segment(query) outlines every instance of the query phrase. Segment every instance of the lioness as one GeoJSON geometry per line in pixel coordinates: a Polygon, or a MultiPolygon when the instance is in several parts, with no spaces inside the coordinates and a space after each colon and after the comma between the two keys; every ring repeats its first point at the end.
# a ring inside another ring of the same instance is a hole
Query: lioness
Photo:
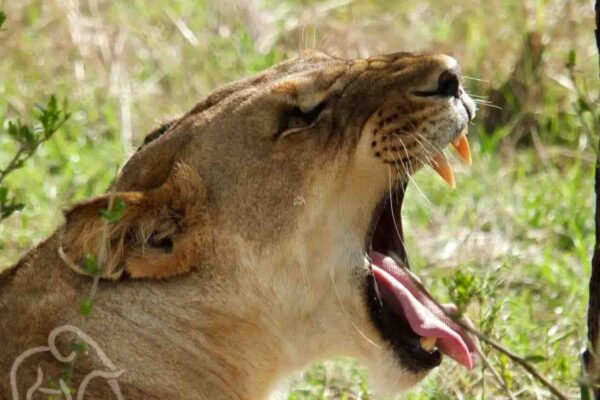
{"type": "Polygon", "coordinates": [[[466,160],[470,155],[464,133],[475,112],[474,103],[462,89],[459,65],[449,56],[400,53],[350,61],[311,51],[250,78],[225,86],[207,97],[183,117],[160,126],[127,162],[111,193],[80,204],[66,213],[66,224],[0,277],[0,387],[3,397],[43,396],[42,385],[63,389],[66,384],[76,389],[89,371],[102,371],[86,381],[85,399],[265,399],[294,373],[316,361],[343,355],[356,358],[371,371],[375,391],[396,394],[416,384],[441,362],[442,352],[470,369],[476,344],[435,304],[407,271],[400,214],[404,191],[410,175],[424,165],[431,165],[452,185],[452,171],[441,151],[452,142],[466,160]],[[104,278],[99,285],[93,311],[89,317],[80,316],[77,305],[92,285],[82,266],[88,253],[103,253],[104,278]],[[88,354],[64,365],[57,358],[68,356],[73,337],[52,330],[66,325],[80,329],[95,341],[88,354]],[[123,216],[107,226],[99,212],[120,199],[127,204],[123,216]],[[42,350],[57,345],[59,353],[42,350]]]}

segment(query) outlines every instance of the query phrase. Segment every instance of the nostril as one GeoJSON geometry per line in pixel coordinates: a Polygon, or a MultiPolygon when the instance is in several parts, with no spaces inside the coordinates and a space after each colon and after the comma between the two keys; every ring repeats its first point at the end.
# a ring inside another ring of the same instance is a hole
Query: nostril
{"type": "Polygon", "coordinates": [[[459,98],[461,93],[460,92],[460,84],[458,72],[456,69],[449,69],[441,74],[438,81],[438,85],[437,94],[448,97],[454,97],[459,98]]]}

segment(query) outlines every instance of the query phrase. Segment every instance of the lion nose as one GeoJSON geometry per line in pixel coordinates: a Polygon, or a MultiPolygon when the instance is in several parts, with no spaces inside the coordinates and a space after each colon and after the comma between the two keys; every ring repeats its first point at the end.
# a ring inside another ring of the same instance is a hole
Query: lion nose
{"type": "Polygon", "coordinates": [[[441,96],[450,97],[460,98],[462,93],[462,89],[460,83],[460,71],[456,68],[452,68],[445,71],[439,76],[438,81],[438,87],[435,93],[441,96]]]}

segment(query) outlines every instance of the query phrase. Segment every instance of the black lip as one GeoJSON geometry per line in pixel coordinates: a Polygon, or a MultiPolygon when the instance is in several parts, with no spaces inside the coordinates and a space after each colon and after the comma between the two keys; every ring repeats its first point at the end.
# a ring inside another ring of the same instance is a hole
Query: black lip
{"type": "Polygon", "coordinates": [[[399,260],[409,267],[409,262],[403,241],[403,230],[401,216],[401,210],[407,183],[398,183],[395,188],[384,195],[377,208],[376,213],[373,223],[370,245],[375,250],[399,260]]]}
{"type": "MultiPolygon", "coordinates": [[[[426,372],[440,365],[443,355],[437,349],[430,353],[422,349],[420,342],[421,337],[412,330],[404,315],[395,314],[381,297],[374,277],[371,272],[366,279],[365,294],[372,321],[380,332],[384,340],[388,341],[401,366],[410,371],[417,374],[426,372]]],[[[409,263],[403,242],[403,234],[401,216],[401,210],[407,183],[399,183],[397,187],[385,196],[375,210],[373,220],[366,239],[366,247],[387,255],[404,264],[408,267],[409,263]]]]}
{"type": "Polygon", "coordinates": [[[421,337],[412,330],[404,315],[394,314],[381,298],[373,275],[369,274],[367,278],[366,289],[367,302],[372,320],[384,339],[389,343],[391,348],[398,360],[401,367],[416,374],[424,373],[440,365],[443,358],[441,352],[437,349],[430,353],[423,350],[420,344],[421,337]]]}
{"type": "Polygon", "coordinates": [[[466,102],[464,101],[462,97],[461,96],[460,100],[466,111],[468,117],[468,121],[467,123],[472,121],[474,117],[475,110],[470,109],[466,102]]]}

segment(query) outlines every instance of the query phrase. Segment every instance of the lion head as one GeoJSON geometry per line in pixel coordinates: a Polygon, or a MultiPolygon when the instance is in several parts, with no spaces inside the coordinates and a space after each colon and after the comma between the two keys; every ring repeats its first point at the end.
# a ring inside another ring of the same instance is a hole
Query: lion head
{"type": "MultiPolygon", "coordinates": [[[[168,122],[148,136],[143,146],[128,160],[112,192],[69,210],[61,244],[67,256],[78,263],[102,241],[102,223],[97,213],[117,198],[126,201],[125,213],[106,233],[109,249],[105,276],[155,279],[180,274],[201,277],[202,287],[196,295],[202,304],[233,320],[251,320],[276,354],[267,361],[246,368],[271,368],[273,379],[261,384],[270,387],[279,378],[316,360],[338,355],[354,356],[372,371],[376,387],[384,391],[400,391],[414,384],[440,363],[443,353],[471,369],[474,344],[460,327],[451,322],[410,274],[402,237],[401,206],[409,176],[425,165],[431,165],[452,185],[452,172],[441,151],[452,142],[464,158],[470,157],[464,133],[475,112],[474,103],[462,89],[460,69],[455,59],[442,55],[402,53],[348,61],[311,50],[298,58],[277,65],[257,75],[218,89],[181,118],[168,122]]],[[[217,354],[232,353],[235,349],[219,342],[217,354]]]]}

